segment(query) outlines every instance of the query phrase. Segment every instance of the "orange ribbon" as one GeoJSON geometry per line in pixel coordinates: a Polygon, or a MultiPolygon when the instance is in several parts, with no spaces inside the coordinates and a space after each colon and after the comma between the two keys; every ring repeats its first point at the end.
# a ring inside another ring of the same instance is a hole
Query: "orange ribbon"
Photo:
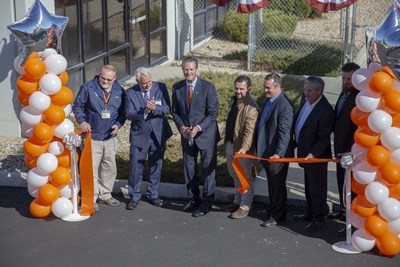
{"type": "Polygon", "coordinates": [[[86,137],[83,151],[82,152],[79,165],[80,165],[80,172],[81,194],[82,199],[81,208],[81,215],[83,216],[92,215],[94,212],[94,188],[93,167],[92,160],[91,137],[91,133],[86,131],[86,137]]]}
{"type": "Polygon", "coordinates": [[[249,188],[250,184],[246,174],[244,170],[239,161],[239,158],[244,158],[258,160],[267,161],[271,163],[291,163],[289,162],[298,163],[312,163],[335,162],[340,162],[339,160],[335,159],[328,159],[312,158],[308,159],[302,158],[277,158],[273,159],[261,158],[247,154],[240,154],[236,152],[233,159],[232,164],[235,171],[242,186],[237,189],[238,192],[243,192],[249,188]]]}

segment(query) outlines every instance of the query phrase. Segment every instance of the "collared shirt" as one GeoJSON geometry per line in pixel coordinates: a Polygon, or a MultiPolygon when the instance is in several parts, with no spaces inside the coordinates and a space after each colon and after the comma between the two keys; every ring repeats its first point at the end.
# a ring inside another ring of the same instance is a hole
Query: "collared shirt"
{"type": "Polygon", "coordinates": [[[322,96],[322,94],[319,99],[312,104],[310,104],[307,100],[304,104],[300,112],[296,122],[295,128],[295,132],[296,142],[298,142],[299,133],[308,117],[317,103],[321,100],[322,96]]]}
{"type": "MultiPolygon", "coordinates": [[[[197,82],[197,75],[196,78],[192,81],[191,86],[192,84],[192,91],[194,94],[195,90],[195,86],[197,82]]],[[[189,90],[189,84],[187,80],[186,81],[186,96],[188,96],[189,90]]]]}
{"type": "Polygon", "coordinates": [[[257,128],[258,133],[260,132],[262,128],[265,123],[266,117],[267,119],[267,115],[269,112],[270,108],[276,99],[278,98],[282,91],[279,91],[279,93],[273,97],[269,99],[267,99],[267,101],[261,115],[260,120],[258,126],[258,130],[257,128]]]}

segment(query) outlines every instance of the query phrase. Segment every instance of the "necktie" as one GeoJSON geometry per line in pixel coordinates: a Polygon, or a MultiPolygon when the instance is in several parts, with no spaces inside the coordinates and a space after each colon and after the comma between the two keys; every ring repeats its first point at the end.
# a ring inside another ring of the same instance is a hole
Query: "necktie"
{"type": "Polygon", "coordinates": [[[188,86],[188,91],[189,89],[188,94],[188,100],[189,106],[191,105],[193,92],[192,88],[192,84],[190,83],[188,86]]]}
{"type": "Polygon", "coordinates": [[[149,100],[149,97],[147,92],[145,92],[144,95],[144,100],[146,104],[149,100]]]}
{"type": "Polygon", "coordinates": [[[344,93],[343,93],[341,97],[339,99],[337,105],[336,115],[337,115],[338,117],[341,112],[343,108],[345,101],[347,100],[348,94],[344,93]]]}

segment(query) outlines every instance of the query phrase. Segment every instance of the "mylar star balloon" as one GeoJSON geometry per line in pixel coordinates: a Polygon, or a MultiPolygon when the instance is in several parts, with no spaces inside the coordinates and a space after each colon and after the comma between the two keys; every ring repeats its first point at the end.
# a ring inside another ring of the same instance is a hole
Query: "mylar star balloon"
{"type": "Polygon", "coordinates": [[[25,18],[6,27],[14,34],[14,35],[19,45],[19,67],[23,63],[30,53],[34,51],[42,51],[46,48],[54,48],[61,54],[61,38],[66,25],[68,21],[68,17],[54,15],[49,13],[42,3],[38,0],[35,0],[34,4],[29,10],[25,18]]]}

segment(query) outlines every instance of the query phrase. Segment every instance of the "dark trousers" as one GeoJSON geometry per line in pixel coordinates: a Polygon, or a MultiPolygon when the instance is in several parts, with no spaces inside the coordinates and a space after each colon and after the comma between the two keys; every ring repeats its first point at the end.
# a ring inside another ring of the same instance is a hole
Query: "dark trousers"
{"type": "Polygon", "coordinates": [[[148,157],[149,171],[149,175],[147,193],[147,198],[158,198],[158,187],[160,183],[161,173],[165,148],[159,145],[152,131],[147,145],[143,148],[136,147],[131,145],[130,150],[130,167],[128,183],[128,192],[131,197],[132,201],[139,201],[141,198],[141,192],[140,190],[143,178],[144,165],[147,155],[148,157]]]}
{"type": "Polygon", "coordinates": [[[305,179],[305,192],[306,200],[308,207],[308,213],[313,216],[313,220],[324,221],[327,199],[327,163],[313,163],[305,165],[304,169],[305,179]]]}
{"type": "Polygon", "coordinates": [[[266,215],[267,220],[271,217],[278,221],[282,221],[286,220],[287,206],[287,195],[286,182],[289,165],[288,163],[273,163],[271,164],[263,161],[263,166],[266,172],[267,176],[268,187],[269,197],[269,204],[266,211],[266,215]]]}
{"type": "Polygon", "coordinates": [[[336,172],[338,189],[340,202],[340,209],[341,211],[345,211],[345,208],[343,200],[343,187],[345,179],[345,170],[341,165],[340,163],[336,163],[336,172]]]}

